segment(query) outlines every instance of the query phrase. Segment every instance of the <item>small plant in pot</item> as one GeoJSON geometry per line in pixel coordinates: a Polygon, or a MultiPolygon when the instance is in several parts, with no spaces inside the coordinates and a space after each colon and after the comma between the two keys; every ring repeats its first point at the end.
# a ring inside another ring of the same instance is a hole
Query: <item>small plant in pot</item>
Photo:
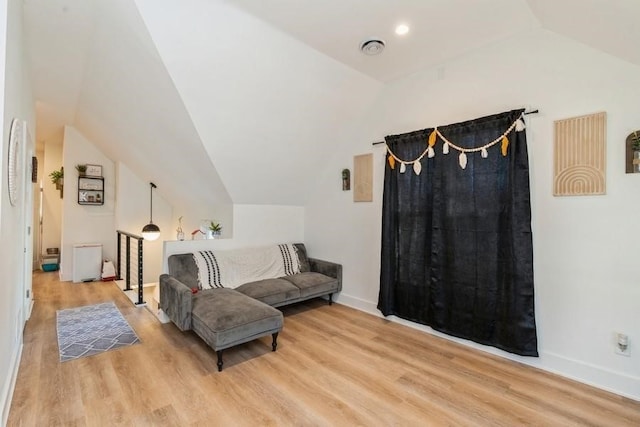
{"type": "Polygon", "coordinates": [[[86,175],[87,167],[85,164],[79,164],[75,167],[78,172],[79,176],[84,176],[86,175]]]}
{"type": "Polygon", "coordinates": [[[640,152],[640,133],[639,135],[638,131],[633,131],[633,135],[632,133],[631,138],[632,147],[633,151],[640,152]]]}
{"type": "Polygon", "coordinates": [[[52,171],[49,175],[50,178],[52,183],[56,185],[56,189],[61,189],[59,188],[63,185],[64,171],[62,167],[60,170],[56,170],[52,171]]]}
{"type": "Polygon", "coordinates": [[[219,236],[221,235],[222,227],[219,223],[212,221],[211,221],[209,226],[209,230],[210,230],[212,236],[219,236]]]}

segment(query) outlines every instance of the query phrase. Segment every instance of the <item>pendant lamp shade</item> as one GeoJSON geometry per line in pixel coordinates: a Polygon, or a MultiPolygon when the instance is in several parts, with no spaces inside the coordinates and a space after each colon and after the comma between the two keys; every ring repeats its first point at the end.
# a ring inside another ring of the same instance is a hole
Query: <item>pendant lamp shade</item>
{"type": "Polygon", "coordinates": [[[145,225],[142,230],[143,239],[151,241],[156,240],[160,235],[160,230],[158,226],[154,224],[152,219],[153,209],[153,189],[158,187],[154,183],[150,182],[150,220],[149,224],[145,225]]]}
{"type": "Polygon", "coordinates": [[[144,239],[149,241],[156,240],[160,235],[160,230],[158,226],[152,223],[149,223],[143,227],[142,232],[144,239]]]}

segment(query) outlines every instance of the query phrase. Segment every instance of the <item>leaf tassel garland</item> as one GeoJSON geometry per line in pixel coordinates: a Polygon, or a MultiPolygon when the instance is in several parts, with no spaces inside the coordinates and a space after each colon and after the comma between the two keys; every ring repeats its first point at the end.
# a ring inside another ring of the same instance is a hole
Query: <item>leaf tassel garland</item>
{"type": "Polygon", "coordinates": [[[501,151],[503,156],[506,156],[509,143],[508,137],[504,136],[502,138],[501,151]]]}
{"type": "Polygon", "coordinates": [[[413,168],[414,172],[416,175],[420,175],[422,168],[420,161],[415,161],[417,162],[413,163],[413,168]]]}
{"type": "Polygon", "coordinates": [[[436,142],[436,139],[437,133],[435,129],[430,135],[428,139],[428,143],[429,147],[433,147],[434,146],[436,142]]]}
{"type": "Polygon", "coordinates": [[[518,132],[524,131],[526,127],[523,114],[511,124],[502,136],[497,139],[476,147],[464,148],[458,146],[453,142],[449,142],[444,136],[440,134],[437,128],[434,128],[427,138],[427,149],[414,160],[407,160],[398,158],[387,146],[388,154],[388,162],[391,169],[395,169],[396,163],[400,163],[399,173],[405,173],[409,164],[412,165],[413,172],[417,175],[420,175],[422,168],[421,161],[425,156],[430,159],[436,157],[435,146],[439,136],[442,140],[442,154],[448,155],[452,149],[459,151],[458,161],[461,168],[466,169],[468,161],[467,153],[475,153],[479,151],[482,158],[484,159],[488,158],[488,149],[499,142],[501,145],[501,153],[503,157],[507,157],[510,141],[506,135],[514,130],[518,132]]]}
{"type": "Polygon", "coordinates": [[[459,156],[459,164],[462,169],[465,169],[467,165],[467,157],[465,152],[461,152],[459,156]]]}

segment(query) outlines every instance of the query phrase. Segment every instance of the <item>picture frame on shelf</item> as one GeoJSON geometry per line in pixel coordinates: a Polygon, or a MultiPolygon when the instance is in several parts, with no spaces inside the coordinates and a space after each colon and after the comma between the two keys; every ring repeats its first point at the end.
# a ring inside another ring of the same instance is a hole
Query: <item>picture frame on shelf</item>
{"type": "Polygon", "coordinates": [[[102,165],[87,164],[86,167],[86,171],[85,176],[94,177],[102,177],[102,165]]]}

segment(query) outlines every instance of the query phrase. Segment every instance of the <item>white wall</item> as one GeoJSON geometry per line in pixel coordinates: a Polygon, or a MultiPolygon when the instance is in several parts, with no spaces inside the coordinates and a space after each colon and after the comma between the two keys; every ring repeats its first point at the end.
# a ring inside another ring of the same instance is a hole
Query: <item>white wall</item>
{"type": "MultiPolygon", "coordinates": [[[[466,120],[521,107],[539,108],[540,114],[527,118],[531,175],[536,303],[540,358],[521,358],[475,344],[470,345],[574,378],[640,400],[640,295],[638,257],[637,214],[640,210],[640,175],[625,175],[624,142],[630,130],[640,128],[640,68],[542,29],[474,52],[436,69],[426,71],[388,85],[354,134],[342,137],[354,143],[341,145],[325,171],[317,180],[318,185],[306,210],[305,223],[306,242],[313,256],[341,262],[344,268],[344,282],[339,301],[378,314],[376,307],[379,284],[381,212],[384,148],[370,145],[387,135],[466,120]],[[553,120],[606,110],[608,115],[607,148],[607,195],[557,198],[552,196],[553,140],[553,120]],[[352,203],[352,192],[342,192],[339,183],[340,169],[352,165],[352,155],[375,152],[373,203],[352,203]],[[631,339],[631,358],[614,355],[614,332],[625,332],[631,339]]],[[[421,330],[431,329],[411,324],[421,330]]]]}
{"type": "MultiPolygon", "coordinates": [[[[84,34],[84,29],[93,28],[82,63],[82,82],[74,112],[74,125],[112,160],[125,164],[146,182],[152,181],[158,185],[159,193],[176,205],[191,213],[205,206],[209,212],[224,204],[231,204],[231,199],[208,155],[178,92],[159,55],[133,0],[82,2],[82,12],[89,16],[79,31],[84,34]]],[[[76,64],[77,58],[72,56],[70,65],[76,64]]],[[[181,7],[176,2],[172,6],[181,7]]]]}
{"type": "Polygon", "coordinates": [[[60,278],[65,282],[73,279],[73,244],[96,243],[102,244],[102,259],[114,259],[116,238],[115,229],[115,164],[101,152],[79,132],[73,126],[64,126],[63,164],[65,169],[62,228],[60,278]],[[79,164],[91,164],[102,165],[102,174],[104,178],[104,205],[78,205],[78,173],[74,167],[79,164]]]}
{"type": "Polygon", "coordinates": [[[317,174],[338,144],[334,136],[352,123],[370,103],[380,88],[380,83],[311,48],[307,45],[234,6],[233,2],[190,0],[178,2],[166,0],[135,0],[150,35],[213,164],[233,202],[287,205],[302,205],[317,174]]]}
{"type": "Polygon", "coordinates": [[[224,233],[221,239],[205,240],[164,241],[163,264],[163,272],[167,272],[166,258],[170,255],[176,253],[184,253],[196,250],[209,250],[213,249],[224,250],[239,248],[293,242],[291,243],[304,242],[304,207],[295,206],[256,205],[234,205],[233,216],[233,237],[225,238],[224,233]]]}
{"type": "MultiPolygon", "coordinates": [[[[116,229],[130,233],[142,237],[142,228],[149,223],[150,205],[150,184],[141,180],[135,173],[122,163],[117,163],[117,192],[116,215],[116,229]]],[[[155,241],[143,241],[143,283],[156,283],[161,272],[162,241],[175,239],[175,231],[172,226],[172,207],[162,196],[162,188],[159,187],[153,190],[153,222],[161,229],[161,237],[155,241]]],[[[124,277],[124,265],[123,265],[122,276],[124,277]]]]}
{"type": "MultiPolygon", "coordinates": [[[[23,308],[23,292],[27,281],[25,278],[24,249],[31,245],[31,238],[27,238],[25,232],[26,218],[30,216],[31,200],[26,199],[23,192],[19,192],[19,196],[16,206],[10,206],[7,189],[7,144],[11,120],[16,117],[27,121],[31,134],[34,135],[34,121],[35,117],[31,89],[28,81],[24,78],[28,73],[24,58],[24,42],[22,36],[22,0],[0,0],[0,53],[0,81],[4,81],[4,87],[0,87],[0,119],[2,123],[2,136],[0,140],[0,188],[0,243],[0,270],[2,274],[0,285],[0,360],[0,405],[2,405],[2,425],[6,423],[22,345],[22,332],[27,313],[23,308]]],[[[23,153],[36,149],[30,144],[22,147],[23,153]]],[[[21,186],[30,185],[21,176],[21,186]]],[[[24,171],[27,165],[22,163],[21,167],[24,171]]]]}
{"type": "MultiPolygon", "coordinates": [[[[60,190],[56,189],[56,185],[51,180],[49,174],[55,170],[59,170],[63,165],[63,145],[62,141],[51,140],[44,144],[44,160],[39,168],[43,173],[39,173],[43,186],[43,197],[42,212],[43,216],[42,229],[42,250],[45,254],[47,248],[61,248],[62,230],[63,200],[60,196],[60,190]]],[[[68,170],[65,167],[65,178],[73,179],[73,170],[68,170]]],[[[64,191],[69,191],[66,187],[64,191]]]]}
{"type": "Polygon", "coordinates": [[[234,208],[233,204],[225,204],[213,206],[208,206],[208,202],[198,206],[186,206],[182,205],[174,206],[174,214],[172,220],[172,234],[167,240],[177,240],[177,230],[180,223],[178,218],[182,217],[182,228],[185,235],[185,240],[190,240],[192,232],[199,229],[201,223],[205,220],[209,220],[218,223],[222,226],[221,238],[232,238],[234,230],[233,223],[234,216],[233,214],[234,208]]]}

